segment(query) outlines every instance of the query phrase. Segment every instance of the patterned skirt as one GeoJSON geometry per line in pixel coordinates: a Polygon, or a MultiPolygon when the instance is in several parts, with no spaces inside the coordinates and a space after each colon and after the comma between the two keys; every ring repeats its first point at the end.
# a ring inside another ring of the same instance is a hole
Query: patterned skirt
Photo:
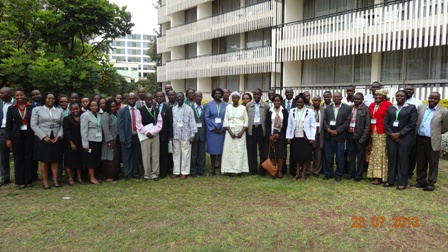
{"type": "Polygon", "coordinates": [[[381,178],[383,182],[387,181],[388,169],[388,157],[386,143],[386,134],[380,134],[376,133],[376,128],[372,135],[372,148],[367,174],[367,178],[381,178]]]}

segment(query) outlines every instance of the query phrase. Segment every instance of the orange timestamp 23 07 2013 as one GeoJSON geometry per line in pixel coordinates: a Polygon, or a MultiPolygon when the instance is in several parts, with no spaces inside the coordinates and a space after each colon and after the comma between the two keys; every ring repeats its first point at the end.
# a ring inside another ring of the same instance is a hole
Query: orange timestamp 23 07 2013
{"type": "MultiPolygon", "coordinates": [[[[419,220],[418,216],[409,217],[403,216],[393,216],[390,220],[383,216],[374,216],[370,218],[370,223],[372,228],[381,228],[389,226],[396,229],[401,228],[418,228],[420,224],[419,225],[419,220]]],[[[352,216],[352,223],[351,227],[355,229],[360,229],[365,227],[366,225],[369,226],[369,219],[367,219],[363,216],[352,216]]]]}

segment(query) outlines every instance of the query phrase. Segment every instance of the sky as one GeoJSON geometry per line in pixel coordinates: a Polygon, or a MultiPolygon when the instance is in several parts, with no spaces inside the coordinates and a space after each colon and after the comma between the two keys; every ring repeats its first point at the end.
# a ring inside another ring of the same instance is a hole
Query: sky
{"type": "Polygon", "coordinates": [[[133,33],[156,34],[152,31],[157,27],[157,12],[153,6],[153,4],[158,0],[109,0],[109,1],[118,5],[119,6],[127,6],[127,10],[132,13],[132,21],[135,25],[133,28],[133,33]]]}

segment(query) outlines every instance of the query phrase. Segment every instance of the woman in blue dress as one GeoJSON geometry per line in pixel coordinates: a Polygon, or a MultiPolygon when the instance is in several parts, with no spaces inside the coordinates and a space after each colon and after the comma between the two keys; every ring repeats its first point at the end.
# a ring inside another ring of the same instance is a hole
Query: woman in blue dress
{"type": "Polygon", "coordinates": [[[205,120],[207,128],[206,132],[207,146],[207,151],[210,155],[211,163],[211,167],[210,172],[211,176],[215,176],[215,166],[216,162],[221,160],[221,158],[225,136],[225,128],[223,128],[223,125],[227,103],[221,101],[223,91],[220,87],[212,90],[212,96],[214,100],[207,103],[205,109],[205,120]]]}

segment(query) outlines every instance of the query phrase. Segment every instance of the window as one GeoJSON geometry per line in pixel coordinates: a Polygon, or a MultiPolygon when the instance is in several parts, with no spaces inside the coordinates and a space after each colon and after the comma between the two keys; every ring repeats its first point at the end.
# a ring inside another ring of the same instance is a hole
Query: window
{"type": "Polygon", "coordinates": [[[254,5],[260,3],[268,1],[266,0],[246,0],[246,6],[254,5]]]}
{"type": "Polygon", "coordinates": [[[136,47],[141,47],[141,42],[136,42],[135,45],[136,43],[136,47]]]}
{"type": "Polygon", "coordinates": [[[132,52],[134,51],[131,49],[127,49],[127,54],[129,55],[134,54],[132,52]]]}
{"type": "Polygon", "coordinates": [[[141,39],[141,35],[139,34],[137,34],[136,37],[137,40],[140,40],[141,39]]]}
{"type": "Polygon", "coordinates": [[[147,55],[148,54],[148,50],[143,50],[143,55],[147,55]]]}
{"type": "Polygon", "coordinates": [[[263,90],[268,90],[270,87],[270,73],[261,73],[259,74],[252,74],[246,75],[246,86],[245,90],[250,91],[252,91],[257,88],[261,88],[263,90]]]}
{"type": "MultiPolygon", "coordinates": [[[[122,42],[121,41],[117,41],[116,44],[116,46],[122,46],[122,42]]],[[[115,43],[115,42],[114,41],[114,43],[115,43]]]]}
{"type": "Polygon", "coordinates": [[[403,53],[403,51],[399,50],[401,51],[394,51],[384,52],[383,55],[382,60],[381,81],[398,81],[402,79],[401,75],[402,71],[403,53]]]}
{"type": "Polygon", "coordinates": [[[212,44],[212,48],[213,54],[217,54],[224,53],[232,52],[240,50],[240,34],[234,34],[236,35],[232,35],[215,39],[213,40],[212,44]]]}
{"type": "Polygon", "coordinates": [[[192,58],[197,57],[197,43],[193,43],[185,45],[185,58],[192,58]]]}
{"type": "Polygon", "coordinates": [[[224,89],[224,88],[228,89],[232,91],[239,91],[239,80],[240,76],[238,75],[233,75],[231,76],[227,76],[213,77],[212,80],[212,87],[215,88],[219,88],[224,89]]]}
{"type": "Polygon", "coordinates": [[[196,7],[185,11],[185,16],[184,14],[185,21],[184,19],[185,24],[191,23],[197,21],[197,9],[196,7]]]}
{"type": "Polygon", "coordinates": [[[128,40],[127,45],[128,47],[132,47],[132,42],[129,42],[128,40]]]}
{"type": "Polygon", "coordinates": [[[240,0],[216,0],[212,2],[212,13],[213,15],[217,15],[235,10],[240,8],[240,0]]]}
{"type": "Polygon", "coordinates": [[[248,32],[245,34],[246,38],[246,48],[255,48],[259,47],[270,46],[271,44],[271,32],[270,28],[264,28],[266,29],[262,29],[248,32]]]}
{"type": "Polygon", "coordinates": [[[349,10],[356,9],[359,4],[360,8],[364,4],[363,1],[355,0],[330,0],[332,1],[326,0],[310,0],[303,2],[303,19],[307,19],[324,16],[340,12],[349,10]]]}
{"type": "Polygon", "coordinates": [[[126,37],[129,39],[133,38],[132,37],[131,33],[130,35],[129,33],[126,37]]]}
{"type": "Polygon", "coordinates": [[[186,87],[190,87],[196,90],[197,88],[197,78],[192,78],[194,79],[186,79],[185,81],[185,85],[186,87]]]}
{"type": "Polygon", "coordinates": [[[432,53],[430,69],[431,69],[430,74],[430,79],[448,79],[448,46],[440,46],[431,48],[432,49],[432,53]]]}
{"type": "Polygon", "coordinates": [[[430,52],[430,48],[419,48],[415,49],[409,50],[408,51],[406,66],[406,80],[422,80],[429,78],[430,55],[431,56],[430,52]]]}
{"type": "Polygon", "coordinates": [[[116,41],[112,41],[111,46],[116,46],[116,41]]]}
{"type": "Polygon", "coordinates": [[[303,61],[302,68],[302,84],[329,84],[333,83],[348,84],[360,83],[367,84],[370,82],[371,74],[371,65],[372,61],[371,54],[364,54],[360,55],[354,55],[319,59],[307,60],[303,61]]]}
{"type": "Polygon", "coordinates": [[[143,40],[148,40],[148,35],[143,35],[143,40]]]}

